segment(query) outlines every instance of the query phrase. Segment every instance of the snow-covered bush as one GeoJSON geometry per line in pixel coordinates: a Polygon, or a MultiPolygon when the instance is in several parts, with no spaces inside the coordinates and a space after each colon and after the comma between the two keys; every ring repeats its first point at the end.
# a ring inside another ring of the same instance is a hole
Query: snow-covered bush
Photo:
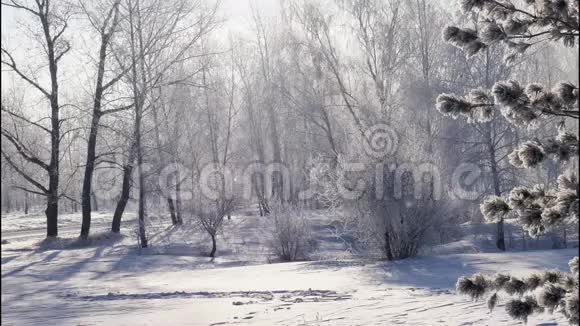
{"type": "Polygon", "coordinates": [[[272,232],[269,244],[272,251],[281,261],[296,261],[308,259],[309,255],[316,247],[316,242],[313,236],[309,222],[305,213],[301,209],[279,208],[274,208],[269,217],[272,224],[272,232]]]}
{"type": "Polygon", "coordinates": [[[310,173],[311,179],[315,181],[314,198],[336,217],[339,228],[335,226],[335,236],[347,244],[352,249],[389,260],[395,260],[409,258],[417,255],[422,246],[426,244],[428,238],[434,236],[429,232],[437,232],[432,226],[444,224],[448,212],[443,202],[433,199],[428,194],[416,199],[416,189],[427,190],[429,183],[422,183],[422,180],[414,180],[412,175],[404,185],[401,196],[395,194],[395,187],[393,183],[397,172],[384,170],[384,181],[390,185],[384,185],[385,191],[382,195],[376,194],[377,184],[375,164],[371,164],[368,170],[358,171],[358,174],[349,173],[347,166],[343,160],[339,160],[337,166],[331,169],[330,165],[318,162],[310,173]],[[344,192],[349,192],[347,197],[344,192]]]}
{"type": "Polygon", "coordinates": [[[389,260],[396,260],[408,258],[416,256],[421,248],[426,244],[431,232],[435,232],[433,226],[442,223],[445,212],[444,205],[436,201],[426,200],[417,200],[412,202],[399,202],[389,201],[376,203],[372,205],[371,214],[377,225],[373,230],[381,240],[381,250],[383,257],[389,260]]]}

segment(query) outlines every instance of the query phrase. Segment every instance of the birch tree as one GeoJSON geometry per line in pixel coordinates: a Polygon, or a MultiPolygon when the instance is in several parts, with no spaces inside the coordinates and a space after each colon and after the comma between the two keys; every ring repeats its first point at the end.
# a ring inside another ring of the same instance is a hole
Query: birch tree
{"type": "Polygon", "coordinates": [[[59,192],[60,177],[61,141],[64,134],[61,129],[63,121],[60,115],[62,107],[59,97],[60,93],[59,86],[59,68],[61,60],[71,49],[70,43],[66,38],[66,34],[72,14],[72,8],[64,3],[54,3],[49,0],[36,0],[32,2],[3,1],[2,6],[14,8],[29,16],[34,20],[35,32],[39,32],[40,37],[34,38],[38,46],[46,50],[43,64],[48,68],[49,81],[46,86],[36,78],[33,73],[22,67],[10,50],[2,47],[2,65],[9,69],[32,88],[41,94],[50,105],[49,125],[35,121],[35,119],[17,114],[3,107],[2,111],[23,121],[46,133],[50,137],[49,148],[49,159],[47,160],[32,153],[23,139],[3,127],[2,136],[10,142],[19,156],[29,163],[46,172],[47,183],[28,175],[16,162],[14,156],[9,155],[2,146],[2,155],[15,171],[23,177],[32,188],[26,188],[26,191],[45,196],[46,200],[47,237],[58,237],[58,218],[60,193],[59,192]]]}

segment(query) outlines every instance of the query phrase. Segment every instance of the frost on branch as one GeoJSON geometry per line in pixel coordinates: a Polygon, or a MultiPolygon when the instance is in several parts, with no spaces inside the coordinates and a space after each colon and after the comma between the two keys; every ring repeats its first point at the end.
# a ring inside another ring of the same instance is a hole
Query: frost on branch
{"type": "Polygon", "coordinates": [[[573,117],[578,115],[578,87],[570,83],[562,82],[552,90],[546,90],[543,85],[535,83],[530,84],[524,89],[517,81],[511,80],[496,83],[492,90],[496,104],[500,106],[502,114],[514,125],[522,127],[536,127],[538,122],[537,119],[542,116],[573,117]]]}
{"type": "Polygon", "coordinates": [[[550,157],[557,161],[566,162],[572,158],[578,156],[578,137],[574,134],[561,129],[557,138],[544,140],[542,143],[538,141],[529,141],[524,143],[514,150],[509,156],[510,163],[515,167],[524,168],[535,168],[547,158],[550,157]]]}
{"type": "Polygon", "coordinates": [[[573,326],[578,324],[578,262],[578,256],[571,261],[571,273],[565,273],[558,271],[548,271],[533,274],[525,278],[519,278],[504,274],[499,274],[495,277],[478,274],[471,277],[461,277],[455,286],[458,293],[469,296],[473,300],[478,300],[489,294],[487,301],[488,307],[491,311],[496,306],[499,299],[499,292],[503,291],[513,297],[506,304],[506,311],[512,318],[526,322],[529,316],[535,313],[561,311],[568,319],[573,326]]]}
{"type": "Polygon", "coordinates": [[[566,294],[565,301],[564,312],[569,321],[571,325],[576,325],[580,324],[580,315],[579,317],[580,310],[580,306],[579,291],[577,287],[576,289],[566,294]]]}
{"type": "Polygon", "coordinates": [[[489,288],[489,281],[487,281],[483,275],[476,275],[471,278],[465,277],[460,278],[457,282],[456,287],[458,293],[470,296],[473,300],[477,300],[484,296],[486,292],[489,288]]]}
{"type": "MultiPolygon", "coordinates": [[[[467,56],[473,56],[488,48],[488,44],[503,45],[511,52],[504,58],[511,63],[532,47],[545,42],[555,42],[570,46],[576,46],[580,32],[580,0],[528,0],[522,1],[500,0],[461,0],[461,6],[464,12],[478,14],[477,26],[472,29],[451,26],[446,28],[443,35],[444,40],[464,50],[467,56]]],[[[437,99],[437,109],[442,113],[456,118],[460,116],[467,118],[469,122],[483,122],[492,118],[496,109],[514,126],[532,129],[555,118],[579,120],[579,89],[577,85],[563,81],[551,90],[536,82],[525,86],[514,80],[497,82],[491,90],[492,97],[487,90],[474,90],[468,96],[444,95],[437,99]],[[483,114],[474,114],[477,108],[484,108],[483,114]]],[[[530,315],[546,310],[563,314],[572,325],[579,325],[578,262],[577,257],[570,262],[571,273],[552,272],[536,273],[521,279],[502,274],[490,278],[480,275],[461,278],[457,284],[457,291],[476,299],[493,292],[488,301],[488,308],[493,309],[497,303],[499,290],[515,297],[506,303],[506,311],[512,318],[526,322],[530,315]]],[[[558,178],[558,186],[515,187],[506,197],[488,197],[479,207],[488,222],[497,222],[506,217],[516,217],[520,225],[532,236],[541,235],[554,226],[578,223],[579,209],[579,191],[577,172],[570,171],[558,178]]],[[[554,159],[558,162],[567,162],[579,156],[578,135],[557,127],[558,137],[514,144],[515,150],[508,156],[512,165],[523,168],[537,168],[547,159],[554,159]]]]}
{"type": "Polygon", "coordinates": [[[481,31],[481,38],[485,43],[490,44],[498,42],[507,39],[507,35],[503,28],[495,22],[489,20],[483,27],[481,31]]]}
{"type": "Polygon", "coordinates": [[[491,312],[494,310],[499,300],[499,297],[497,293],[494,293],[493,295],[489,297],[487,302],[488,308],[490,311],[491,312]]]}
{"type": "Polygon", "coordinates": [[[505,283],[502,288],[507,294],[512,295],[523,295],[526,291],[527,290],[525,282],[515,277],[511,277],[509,281],[505,282],[505,283]]]}
{"type": "Polygon", "coordinates": [[[517,167],[531,168],[535,167],[539,164],[545,159],[546,155],[544,150],[541,145],[536,142],[532,141],[528,141],[522,145],[512,153],[511,153],[509,157],[511,164],[517,167]]]}
{"type": "Polygon", "coordinates": [[[486,3],[488,1],[484,0],[463,0],[462,2],[461,0],[461,5],[462,9],[464,12],[468,12],[474,9],[478,9],[481,10],[486,3]]]}
{"type": "Polygon", "coordinates": [[[503,198],[496,196],[490,196],[484,200],[484,201],[480,206],[481,211],[486,220],[491,223],[500,221],[512,210],[503,198]]]}
{"type": "MultiPolygon", "coordinates": [[[[524,88],[515,80],[497,82],[493,87],[490,93],[483,89],[473,89],[467,96],[463,97],[453,94],[440,94],[436,101],[436,107],[439,112],[455,119],[461,116],[467,118],[469,123],[491,121],[494,115],[494,108],[499,107],[501,114],[512,124],[519,127],[537,128],[541,116],[573,117],[578,115],[578,87],[570,83],[562,82],[552,91],[545,89],[543,85],[535,83],[530,84],[524,88]]],[[[561,134],[557,140],[556,146],[552,146],[550,152],[564,158],[572,152],[577,151],[577,138],[571,137],[575,135],[568,132],[565,136],[561,134]],[[571,147],[575,139],[576,147],[571,147]],[[559,154],[557,150],[563,150],[559,154]]],[[[545,145],[549,147],[550,143],[545,145]]]]}
{"type": "Polygon", "coordinates": [[[560,99],[562,100],[563,104],[572,106],[576,105],[578,107],[579,93],[578,87],[570,83],[562,82],[554,90],[560,99]]]}
{"type": "Polygon", "coordinates": [[[471,29],[461,29],[453,26],[449,26],[444,30],[443,37],[444,41],[448,42],[460,48],[470,57],[475,55],[487,47],[486,44],[481,41],[475,31],[471,29]]]}
{"type": "Polygon", "coordinates": [[[468,123],[481,122],[485,122],[490,121],[493,117],[493,111],[492,104],[489,104],[490,98],[483,90],[473,90],[468,99],[457,96],[454,94],[443,94],[439,95],[436,101],[436,107],[438,111],[444,115],[449,116],[455,119],[462,116],[468,119],[468,123]]]}
{"type": "Polygon", "coordinates": [[[563,300],[566,294],[566,290],[562,287],[558,285],[548,284],[542,288],[537,295],[538,299],[538,304],[543,307],[545,307],[551,314],[561,304],[563,303],[563,300]]]}
{"type": "Polygon", "coordinates": [[[570,269],[573,274],[578,274],[580,270],[580,262],[579,257],[574,257],[569,263],[570,269]]]}
{"type": "Polygon", "coordinates": [[[527,324],[528,317],[534,313],[540,313],[544,311],[538,304],[535,298],[531,296],[527,296],[522,299],[512,299],[506,303],[506,311],[511,318],[522,321],[527,324]]]}
{"type": "Polygon", "coordinates": [[[500,41],[505,43],[510,48],[514,49],[513,57],[520,55],[539,39],[546,38],[551,41],[559,42],[566,46],[571,47],[575,46],[578,38],[578,22],[579,18],[578,1],[552,0],[527,0],[516,4],[514,1],[480,0],[461,0],[461,7],[464,13],[477,12],[481,18],[477,29],[479,33],[474,30],[463,30],[471,35],[468,39],[464,37],[445,39],[451,43],[463,49],[475,42],[481,43],[477,52],[468,54],[474,55],[489,44],[500,41]],[[523,43],[527,46],[519,46],[523,43]]]}

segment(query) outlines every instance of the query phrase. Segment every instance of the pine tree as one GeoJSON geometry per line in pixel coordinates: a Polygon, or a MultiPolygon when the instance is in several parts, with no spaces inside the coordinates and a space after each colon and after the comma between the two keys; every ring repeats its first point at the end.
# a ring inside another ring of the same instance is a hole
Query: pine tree
{"type": "MultiPolygon", "coordinates": [[[[443,114],[454,118],[465,117],[469,121],[487,122],[499,111],[513,126],[521,128],[534,128],[546,123],[546,118],[561,118],[562,122],[557,126],[558,136],[540,141],[536,139],[522,143],[510,155],[510,164],[520,168],[536,168],[544,161],[551,158],[565,164],[578,159],[579,151],[578,136],[566,130],[564,121],[571,120],[577,123],[579,118],[579,86],[564,81],[551,90],[539,84],[522,85],[516,80],[497,82],[491,90],[477,89],[464,96],[452,94],[441,94],[437,99],[437,110],[443,114]]],[[[540,42],[557,42],[569,47],[577,46],[580,29],[580,0],[525,0],[520,8],[511,0],[462,0],[462,10],[479,14],[477,29],[462,28],[451,26],[446,28],[443,36],[444,40],[464,50],[468,56],[474,56],[492,44],[506,46],[511,50],[505,59],[510,62],[540,42]]],[[[570,273],[549,271],[539,274],[534,274],[522,279],[502,274],[492,276],[476,275],[459,279],[457,283],[457,291],[477,300],[489,294],[488,307],[492,310],[500,299],[498,293],[505,293],[511,298],[506,303],[506,310],[512,318],[526,322],[531,314],[545,311],[562,313],[574,326],[579,324],[579,303],[578,256],[570,262],[570,273]]],[[[494,222],[506,218],[515,218],[533,236],[538,236],[558,225],[579,224],[579,197],[580,189],[577,170],[570,169],[559,177],[557,187],[551,188],[539,185],[532,187],[517,186],[505,197],[494,196],[486,198],[480,207],[487,222],[494,222]]]]}

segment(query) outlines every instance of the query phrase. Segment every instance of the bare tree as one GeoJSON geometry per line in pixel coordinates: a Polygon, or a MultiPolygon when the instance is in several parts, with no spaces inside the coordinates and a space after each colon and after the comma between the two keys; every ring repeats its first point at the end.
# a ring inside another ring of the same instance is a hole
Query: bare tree
{"type": "MultiPolygon", "coordinates": [[[[398,0],[381,1],[371,0],[359,0],[343,5],[345,9],[354,20],[353,30],[363,54],[362,58],[364,70],[373,81],[380,106],[381,119],[389,120],[391,114],[399,105],[397,99],[393,96],[396,90],[397,78],[402,69],[408,61],[412,43],[409,39],[410,35],[405,21],[408,17],[402,2],[398,0]]],[[[426,33],[427,27],[423,26],[421,30],[426,33]]],[[[429,50],[425,47],[425,51],[429,50]]]]}
{"type": "Polygon", "coordinates": [[[56,237],[58,233],[58,224],[60,165],[60,146],[64,133],[60,132],[63,121],[60,117],[61,105],[59,101],[59,79],[58,70],[60,61],[71,48],[70,44],[64,37],[72,11],[68,5],[64,4],[53,5],[50,0],[35,0],[33,5],[14,1],[1,2],[3,6],[12,7],[32,16],[40,28],[42,37],[38,39],[39,45],[46,50],[46,57],[50,80],[49,87],[44,86],[30,73],[22,69],[10,51],[2,47],[2,64],[9,68],[22,80],[41,93],[50,104],[50,125],[46,126],[31,119],[13,112],[3,107],[3,111],[49,134],[50,138],[50,158],[47,163],[41,158],[33,154],[19,137],[6,129],[2,128],[2,134],[14,147],[17,153],[29,163],[47,172],[48,177],[48,186],[24,172],[24,170],[16,164],[15,160],[6,153],[3,146],[2,154],[5,159],[35,190],[25,188],[30,192],[43,195],[47,200],[47,206],[45,212],[47,220],[47,237],[56,237]]]}
{"type": "MultiPolygon", "coordinates": [[[[261,99],[260,104],[264,106],[268,123],[269,137],[272,147],[272,162],[278,164],[282,163],[281,143],[280,139],[279,130],[278,113],[276,108],[277,104],[277,92],[274,80],[274,62],[278,55],[270,39],[263,19],[259,12],[256,8],[252,8],[252,14],[254,23],[259,65],[258,71],[259,71],[260,80],[263,84],[261,88],[261,95],[257,98],[261,99]]],[[[284,190],[283,177],[275,173],[272,177],[272,194],[266,194],[272,196],[274,200],[283,201],[284,199],[283,188],[284,190]]]]}
{"type": "Polygon", "coordinates": [[[302,27],[309,42],[320,50],[321,56],[335,80],[338,87],[339,93],[344,105],[355,124],[355,127],[362,137],[364,141],[369,141],[365,135],[365,125],[357,106],[357,101],[349,89],[342,72],[343,68],[340,60],[338,51],[331,35],[331,29],[329,23],[330,18],[324,15],[319,7],[311,3],[305,3],[302,7],[297,4],[294,5],[293,12],[298,22],[302,27]]]}
{"type": "Polygon", "coordinates": [[[106,110],[102,110],[102,102],[106,91],[117,83],[124,75],[127,71],[122,71],[105,83],[105,76],[107,60],[110,52],[110,41],[117,29],[119,18],[119,12],[120,0],[115,0],[105,12],[104,18],[99,17],[98,14],[92,13],[82,1],[81,6],[87,18],[99,34],[100,41],[95,91],[93,98],[92,114],[87,147],[87,152],[85,169],[82,190],[82,215],[81,238],[86,239],[89,235],[91,220],[91,197],[94,197],[92,186],[93,175],[97,158],[97,137],[101,119],[104,115],[129,109],[133,104],[106,110]]]}
{"type": "MultiPolygon", "coordinates": [[[[140,0],[126,2],[128,22],[124,29],[124,40],[128,40],[131,45],[131,52],[127,58],[123,58],[123,51],[120,50],[118,61],[122,71],[130,69],[127,80],[132,90],[133,104],[135,115],[134,130],[129,151],[129,155],[123,170],[122,192],[116,209],[112,227],[113,231],[117,230],[130,193],[133,164],[137,163],[137,174],[139,181],[139,219],[144,228],[146,192],[146,177],[142,170],[145,159],[143,128],[148,113],[153,113],[153,128],[158,158],[165,155],[161,141],[159,112],[163,110],[163,89],[173,85],[192,85],[191,79],[199,71],[195,70],[176,76],[169,75],[173,69],[199,57],[194,51],[202,36],[211,32],[217,26],[215,15],[219,2],[207,8],[198,3],[191,3],[180,0],[171,3],[155,0],[148,1],[142,6],[140,0]]],[[[173,198],[167,197],[167,201],[172,219],[177,225],[182,220],[176,216],[173,198]]],[[[157,160],[159,170],[164,161],[157,160]]],[[[142,234],[141,245],[147,245],[142,234]]]]}
{"type": "MultiPolygon", "coordinates": [[[[244,100],[247,116],[248,125],[250,129],[250,147],[258,162],[266,162],[266,151],[264,141],[265,136],[263,128],[262,120],[259,115],[260,113],[258,109],[257,100],[251,74],[250,68],[247,62],[243,62],[243,58],[241,57],[235,61],[237,70],[243,85],[244,100]]],[[[265,181],[263,171],[259,171],[253,175],[252,184],[255,190],[258,201],[260,215],[268,215],[270,211],[268,199],[269,197],[264,187],[265,181]]]]}

